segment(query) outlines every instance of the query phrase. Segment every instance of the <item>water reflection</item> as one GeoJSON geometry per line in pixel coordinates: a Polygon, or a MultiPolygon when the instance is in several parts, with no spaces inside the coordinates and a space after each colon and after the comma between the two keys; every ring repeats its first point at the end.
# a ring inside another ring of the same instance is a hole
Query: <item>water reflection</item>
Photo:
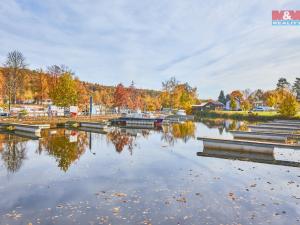
{"type": "MultiPolygon", "coordinates": [[[[74,162],[75,162],[85,153],[87,149],[91,150],[94,139],[98,139],[98,136],[93,136],[91,132],[85,131],[61,129],[55,130],[46,130],[42,132],[42,138],[37,140],[37,147],[36,152],[40,155],[43,153],[55,158],[57,165],[62,171],[66,172],[74,162]]],[[[117,152],[120,153],[127,148],[131,155],[133,151],[137,145],[136,142],[138,138],[147,139],[152,134],[161,134],[161,140],[167,143],[172,147],[177,140],[182,140],[185,144],[191,139],[195,138],[196,124],[190,121],[184,123],[167,125],[163,127],[163,129],[154,130],[138,128],[127,128],[113,127],[108,131],[102,134],[97,134],[104,136],[108,145],[112,144],[117,152]]],[[[29,139],[9,134],[1,135],[3,139],[0,145],[1,156],[8,171],[12,173],[16,172],[21,168],[23,160],[26,158],[26,143],[29,139]]]]}
{"type": "Polygon", "coordinates": [[[55,134],[51,134],[51,132],[46,133],[43,139],[39,143],[38,153],[47,152],[51,156],[55,158],[58,164],[58,167],[62,170],[66,172],[71,165],[73,163],[77,160],[84,154],[86,150],[89,145],[89,141],[88,136],[86,132],[77,132],[79,131],[60,129],[62,130],[57,130],[55,134]]]}
{"type": "Polygon", "coordinates": [[[240,121],[225,119],[202,119],[201,122],[207,126],[209,128],[216,128],[219,130],[219,134],[222,135],[225,130],[227,132],[233,130],[237,130],[244,131],[248,129],[248,122],[244,121],[240,121]]]}
{"type": "Polygon", "coordinates": [[[116,128],[107,134],[107,138],[108,142],[111,142],[114,146],[116,151],[120,153],[122,152],[125,146],[127,146],[132,155],[132,153],[134,145],[134,139],[137,137],[125,131],[127,130],[116,128]]]}
{"type": "Polygon", "coordinates": [[[296,164],[294,151],[284,157],[280,153],[286,153],[285,149],[277,154],[265,156],[260,155],[212,150],[205,150],[197,154],[201,149],[202,143],[196,140],[195,136],[218,136],[219,130],[223,132],[222,139],[231,136],[226,131],[225,122],[223,121],[217,125],[220,130],[216,128],[210,129],[202,123],[175,124],[165,127],[161,130],[110,128],[106,134],[84,131],[59,129],[46,131],[39,140],[29,140],[0,134],[0,220],[0,224],[66,224],[111,224],[265,224],[265,220],[272,224],[299,224],[299,168],[295,168],[296,164]],[[6,167],[17,173],[5,180],[6,167]],[[160,140],[167,137],[171,143],[175,143],[173,147],[160,140]],[[90,154],[89,149],[98,155],[90,154]],[[130,155],[128,150],[135,154],[130,155]],[[69,171],[65,175],[63,171],[69,171]]]}
{"type": "Polygon", "coordinates": [[[188,121],[183,123],[178,123],[172,124],[169,126],[167,126],[163,127],[163,133],[161,139],[161,140],[166,142],[170,145],[173,146],[176,141],[176,140],[180,139],[183,140],[184,143],[187,143],[190,139],[194,139],[195,137],[196,126],[194,122],[188,121]]]}
{"type": "Polygon", "coordinates": [[[8,172],[9,173],[14,173],[18,171],[21,167],[23,163],[23,162],[26,158],[26,143],[27,139],[11,135],[6,135],[8,136],[2,136],[1,140],[0,141],[0,148],[1,158],[3,161],[4,165],[8,172]]]}

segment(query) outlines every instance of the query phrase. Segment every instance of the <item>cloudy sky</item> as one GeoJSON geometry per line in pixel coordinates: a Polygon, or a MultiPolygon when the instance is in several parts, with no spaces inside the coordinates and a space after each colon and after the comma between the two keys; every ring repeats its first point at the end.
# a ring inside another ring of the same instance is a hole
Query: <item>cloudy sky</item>
{"type": "Polygon", "coordinates": [[[121,82],[128,86],[133,79],[137,87],[160,89],[162,81],[174,76],[181,81],[187,82],[197,87],[200,98],[216,98],[221,88],[227,92],[234,89],[242,89],[273,88],[278,78],[283,76],[293,81],[296,76],[300,76],[300,26],[293,26],[287,27],[271,25],[271,11],[275,9],[300,9],[300,0],[277,0],[163,0],[28,0],[2,0],[0,6],[0,64],[4,63],[7,53],[15,49],[21,51],[25,56],[30,68],[46,68],[50,65],[57,64],[69,65],[82,80],[95,82],[107,85],[115,85],[121,82]]]}

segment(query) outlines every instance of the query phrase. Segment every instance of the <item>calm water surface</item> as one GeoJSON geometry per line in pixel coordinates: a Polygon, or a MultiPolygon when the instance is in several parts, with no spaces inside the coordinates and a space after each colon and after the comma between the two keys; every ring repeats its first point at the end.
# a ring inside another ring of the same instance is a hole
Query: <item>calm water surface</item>
{"type": "MultiPolygon", "coordinates": [[[[106,134],[61,129],[46,131],[41,139],[35,140],[8,134],[0,134],[0,224],[101,224],[167,224],[300,224],[300,168],[213,157],[197,156],[197,152],[203,152],[202,142],[195,140],[197,136],[233,138],[227,130],[237,125],[229,122],[219,121],[207,123],[192,123],[165,127],[162,131],[114,128],[106,134]]],[[[299,153],[290,151],[286,155],[279,151],[274,156],[284,159],[288,158],[299,162],[299,153]]]]}

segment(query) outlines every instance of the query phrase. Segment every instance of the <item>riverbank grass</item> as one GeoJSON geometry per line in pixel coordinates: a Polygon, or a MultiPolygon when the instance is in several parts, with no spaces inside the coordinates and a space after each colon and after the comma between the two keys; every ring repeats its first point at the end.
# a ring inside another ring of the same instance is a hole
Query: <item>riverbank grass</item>
{"type": "Polygon", "coordinates": [[[196,119],[207,118],[224,118],[228,119],[249,120],[264,120],[285,119],[292,119],[294,120],[299,119],[300,121],[300,112],[298,112],[295,116],[291,117],[287,117],[282,115],[275,111],[262,112],[258,112],[238,111],[204,111],[196,113],[196,119]]]}

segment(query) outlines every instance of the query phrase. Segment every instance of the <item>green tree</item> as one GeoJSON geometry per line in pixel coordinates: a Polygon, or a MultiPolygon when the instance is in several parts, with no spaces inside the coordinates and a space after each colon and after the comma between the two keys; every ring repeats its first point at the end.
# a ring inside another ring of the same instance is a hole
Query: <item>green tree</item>
{"type": "Polygon", "coordinates": [[[78,92],[76,83],[72,76],[69,72],[65,73],[59,77],[57,85],[51,90],[50,95],[54,104],[61,107],[68,107],[72,105],[77,105],[78,101],[78,92]]]}
{"type": "Polygon", "coordinates": [[[291,93],[289,93],[285,95],[282,101],[279,105],[279,112],[281,115],[290,117],[296,115],[298,106],[298,103],[295,96],[291,93]]]}
{"type": "Polygon", "coordinates": [[[221,90],[218,98],[218,101],[224,104],[226,104],[226,98],[223,90],[221,90]]]}
{"type": "Polygon", "coordinates": [[[289,89],[290,88],[290,84],[287,80],[286,78],[279,78],[278,82],[277,83],[277,89],[289,89]]]}
{"type": "Polygon", "coordinates": [[[293,91],[295,91],[297,95],[297,99],[300,99],[300,78],[296,78],[296,79],[293,85],[293,91]]]}

